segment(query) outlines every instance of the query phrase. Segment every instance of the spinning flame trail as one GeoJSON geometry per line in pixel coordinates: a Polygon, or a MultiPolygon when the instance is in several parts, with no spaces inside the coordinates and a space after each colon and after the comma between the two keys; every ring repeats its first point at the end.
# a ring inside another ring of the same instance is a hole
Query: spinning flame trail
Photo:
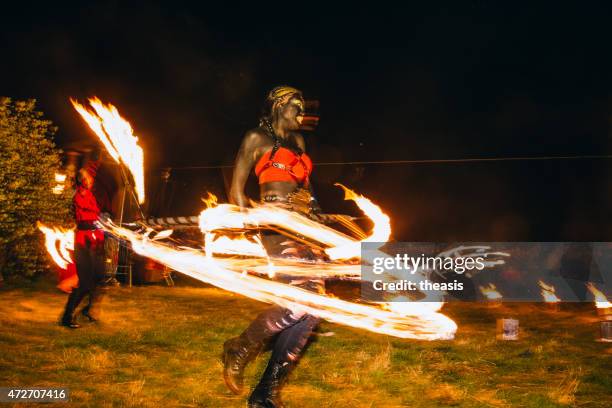
{"type": "Polygon", "coordinates": [[[56,227],[50,228],[39,222],[37,224],[38,228],[45,236],[45,246],[53,261],[62,269],[66,269],[69,264],[73,263],[72,257],[69,251],[74,251],[74,241],[75,235],[73,230],[64,229],[56,227]]]}
{"type": "MultiPolygon", "coordinates": [[[[378,307],[350,302],[314,293],[292,286],[231,270],[227,263],[220,262],[215,258],[193,249],[178,249],[159,242],[150,240],[147,236],[107,223],[106,228],[114,234],[130,241],[135,252],[164,264],[180,272],[223,289],[261,301],[278,304],[293,310],[301,310],[333,322],[397,337],[432,340],[453,338],[457,327],[454,321],[437,311],[441,307],[441,303],[434,308],[428,303],[412,303],[410,309],[404,311],[384,310],[378,307]]],[[[313,265],[304,265],[305,268],[313,269],[313,265]]]]}

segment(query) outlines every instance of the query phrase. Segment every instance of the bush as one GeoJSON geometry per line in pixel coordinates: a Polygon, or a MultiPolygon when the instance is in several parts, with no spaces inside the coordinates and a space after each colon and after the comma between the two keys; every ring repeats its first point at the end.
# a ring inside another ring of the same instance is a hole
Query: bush
{"type": "Polygon", "coordinates": [[[13,101],[9,98],[0,97],[0,272],[5,278],[16,275],[31,277],[48,267],[48,260],[44,246],[44,241],[36,225],[37,221],[53,225],[65,225],[70,219],[70,204],[72,191],[65,191],[61,194],[53,194],[52,189],[55,185],[55,173],[61,170],[61,151],[57,149],[53,141],[53,136],[57,130],[49,120],[44,119],[42,112],[35,111],[35,100],[21,101],[13,101]]]}

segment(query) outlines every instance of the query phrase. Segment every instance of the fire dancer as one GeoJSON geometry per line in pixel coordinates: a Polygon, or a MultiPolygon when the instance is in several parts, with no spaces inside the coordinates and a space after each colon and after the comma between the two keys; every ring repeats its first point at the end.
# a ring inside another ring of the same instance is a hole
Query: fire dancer
{"type": "Polygon", "coordinates": [[[95,225],[101,210],[93,191],[94,184],[100,160],[89,161],[79,172],[77,180],[77,188],[73,200],[77,230],[75,236],[75,247],[74,252],[78,282],[78,287],[73,289],[69,296],[61,322],[62,325],[73,329],[81,327],[75,320],[74,311],[86,295],[89,303],[82,309],[81,314],[90,322],[95,322],[96,320],[91,313],[98,297],[97,285],[104,278],[104,232],[95,225]]]}
{"type": "MultiPolygon", "coordinates": [[[[313,195],[309,179],[312,169],[312,162],[305,152],[304,137],[298,132],[304,113],[304,100],[300,91],[287,85],[274,88],[268,95],[263,116],[258,127],[246,133],[236,159],[230,194],[230,202],[243,207],[249,205],[244,188],[250,172],[253,168],[260,184],[260,195],[263,202],[301,212],[316,219],[320,209],[313,195]]],[[[249,407],[281,407],[280,389],[289,372],[297,363],[304,351],[311,335],[319,323],[319,318],[300,311],[294,311],[278,306],[273,306],[259,315],[241,335],[225,342],[223,355],[225,383],[232,392],[240,394],[243,388],[243,373],[247,364],[267,345],[272,346],[272,354],[260,381],[250,396],[248,403],[249,407]]],[[[319,256],[306,246],[289,240],[281,235],[264,235],[263,242],[269,254],[277,256],[297,256],[313,258],[319,256]]],[[[324,285],[321,280],[307,280],[298,283],[302,288],[323,293],[324,285]]]]}

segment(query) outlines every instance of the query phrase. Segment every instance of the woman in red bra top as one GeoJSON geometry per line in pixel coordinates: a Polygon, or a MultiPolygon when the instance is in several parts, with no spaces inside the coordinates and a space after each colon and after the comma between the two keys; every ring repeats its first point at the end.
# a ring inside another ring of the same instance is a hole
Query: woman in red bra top
{"type": "Polygon", "coordinates": [[[285,203],[291,200],[291,196],[303,189],[310,194],[311,199],[309,215],[314,216],[319,209],[313,196],[309,178],[312,171],[312,161],[305,152],[305,145],[303,136],[298,132],[304,113],[304,102],[301,92],[293,87],[283,86],[274,89],[268,94],[264,111],[264,115],[260,122],[260,126],[247,132],[243,140],[236,159],[230,194],[230,202],[244,207],[248,205],[248,200],[244,192],[244,187],[252,168],[259,180],[261,200],[265,202],[276,202],[285,203]]]}
{"type": "MultiPolygon", "coordinates": [[[[304,139],[298,131],[304,112],[304,101],[300,91],[286,85],[274,89],[268,94],[264,114],[259,127],[246,132],[236,159],[229,201],[240,206],[248,206],[248,200],[244,192],[244,187],[251,170],[254,169],[259,181],[261,198],[264,202],[277,203],[291,209],[316,217],[318,206],[312,198],[309,179],[312,169],[312,162],[305,152],[304,139]]],[[[272,354],[267,367],[248,401],[248,407],[267,408],[283,406],[279,396],[281,387],[290,370],[296,365],[319,321],[318,317],[277,306],[273,306],[260,314],[241,335],[224,342],[223,358],[225,382],[231,391],[237,394],[242,393],[244,369],[248,362],[253,360],[265,345],[272,345],[272,354]]],[[[270,255],[281,256],[308,251],[282,235],[263,235],[263,243],[270,255]]],[[[308,290],[323,292],[323,282],[310,280],[302,282],[290,282],[308,290]]]]}

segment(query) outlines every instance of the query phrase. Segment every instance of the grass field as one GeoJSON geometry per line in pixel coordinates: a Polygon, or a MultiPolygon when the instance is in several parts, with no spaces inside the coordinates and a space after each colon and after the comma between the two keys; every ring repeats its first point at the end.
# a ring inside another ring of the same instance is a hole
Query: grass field
{"type": "MultiPolygon", "coordinates": [[[[291,377],[282,395],[289,407],[429,407],[444,406],[467,407],[548,407],[561,406],[612,407],[612,345],[594,341],[598,336],[598,317],[589,305],[569,311],[553,312],[539,305],[523,304],[492,309],[482,305],[452,303],[443,310],[459,324],[456,340],[431,342],[403,340],[327,323],[321,324],[320,333],[334,332],[333,336],[318,336],[291,377]],[[520,319],[521,339],[515,342],[495,340],[495,319],[503,315],[513,315],[520,319]]],[[[55,325],[67,297],[44,282],[25,287],[0,289],[0,386],[68,386],[71,391],[71,406],[190,407],[244,407],[246,398],[231,395],[224,386],[219,356],[224,340],[239,333],[265,305],[214,288],[153,286],[109,289],[101,305],[100,323],[72,331],[55,325]]],[[[253,387],[268,355],[261,355],[247,371],[247,383],[253,387]]]]}

